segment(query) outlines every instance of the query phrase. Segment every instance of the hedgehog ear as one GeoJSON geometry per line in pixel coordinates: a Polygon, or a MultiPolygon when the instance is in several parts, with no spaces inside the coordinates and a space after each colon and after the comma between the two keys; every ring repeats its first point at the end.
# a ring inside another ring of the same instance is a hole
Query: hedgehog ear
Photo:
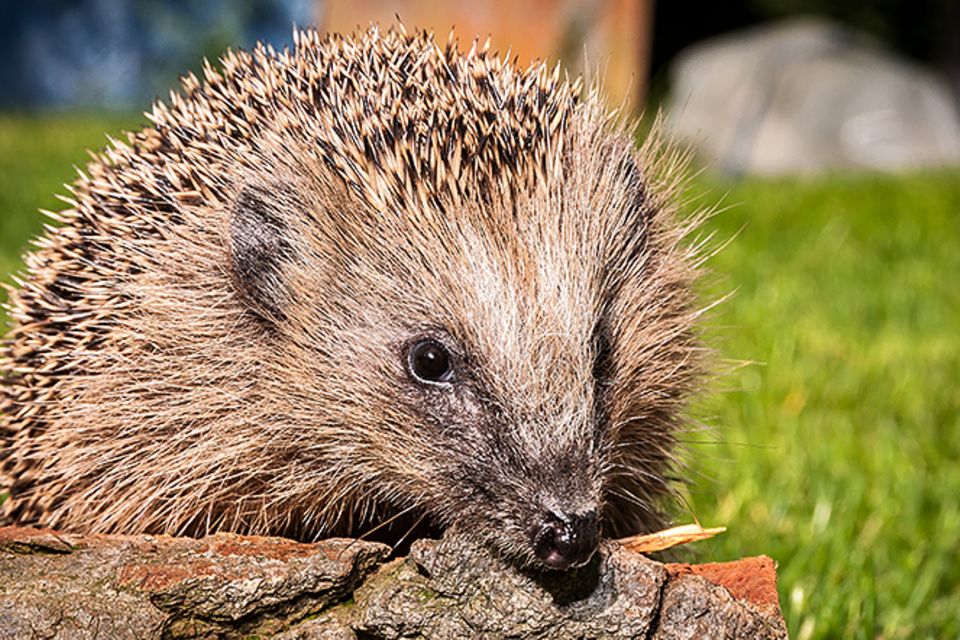
{"type": "Polygon", "coordinates": [[[229,227],[230,266],[236,283],[242,295],[256,314],[265,320],[274,322],[284,319],[284,311],[290,297],[283,267],[293,259],[290,231],[276,203],[276,193],[269,193],[262,189],[248,186],[241,190],[233,205],[229,227]]]}

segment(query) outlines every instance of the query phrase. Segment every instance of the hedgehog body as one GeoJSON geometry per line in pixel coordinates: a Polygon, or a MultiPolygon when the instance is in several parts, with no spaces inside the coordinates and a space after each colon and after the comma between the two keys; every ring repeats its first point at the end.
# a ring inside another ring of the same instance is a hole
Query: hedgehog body
{"type": "Polygon", "coordinates": [[[233,52],[151,111],[152,125],[101,152],[72,187],[69,204],[27,257],[27,274],[9,296],[12,330],[3,347],[0,418],[6,520],[82,531],[196,534],[224,530],[310,539],[331,534],[362,534],[395,518],[461,527],[518,560],[562,568],[586,561],[599,534],[628,534],[658,525],[681,412],[701,370],[691,286],[696,265],[669,203],[669,184],[653,164],[654,150],[636,150],[630,135],[605,113],[596,94],[585,94],[539,64],[522,71],[477,47],[465,53],[435,44],[430,35],[372,29],[348,38],[299,31],[291,51],[233,52]]]}

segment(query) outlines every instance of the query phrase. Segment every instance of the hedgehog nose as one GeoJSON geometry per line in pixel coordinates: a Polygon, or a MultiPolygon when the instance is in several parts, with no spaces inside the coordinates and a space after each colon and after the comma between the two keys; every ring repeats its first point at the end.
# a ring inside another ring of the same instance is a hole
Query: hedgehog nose
{"type": "Polygon", "coordinates": [[[570,515],[562,513],[548,512],[541,523],[532,529],[531,539],[536,557],[550,568],[564,570],[586,564],[596,550],[599,539],[597,511],[590,511],[582,514],[570,515]]]}

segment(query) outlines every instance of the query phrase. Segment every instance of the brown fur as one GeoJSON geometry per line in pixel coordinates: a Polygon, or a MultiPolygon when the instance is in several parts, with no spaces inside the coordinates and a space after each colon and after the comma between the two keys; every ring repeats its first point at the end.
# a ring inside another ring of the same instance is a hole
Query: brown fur
{"type": "Polygon", "coordinates": [[[3,476],[12,496],[4,505],[6,520],[80,531],[199,533],[222,530],[312,538],[333,533],[359,534],[399,513],[427,516],[442,527],[455,522],[521,559],[530,558],[524,543],[529,514],[539,509],[601,506],[606,533],[629,534],[658,524],[682,408],[702,369],[691,289],[697,263],[671,208],[673,171],[654,143],[637,152],[626,129],[605,113],[595,92],[587,95],[538,64],[523,72],[476,46],[465,54],[435,45],[431,36],[372,29],[349,38],[298,32],[293,51],[231,52],[200,81],[192,76],[150,115],[154,125],[111,145],[73,186],[70,204],[27,257],[27,276],[9,298],[13,329],[4,347],[0,399],[3,476]],[[254,286],[234,268],[236,210],[249,205],[283,229],[277,270],[260,272],[254,286]],[[458,358],[458,381],[449,389],[423,388],[407,376],[401,355],[406,342],[424,334],[442,340],[458,358]]]}

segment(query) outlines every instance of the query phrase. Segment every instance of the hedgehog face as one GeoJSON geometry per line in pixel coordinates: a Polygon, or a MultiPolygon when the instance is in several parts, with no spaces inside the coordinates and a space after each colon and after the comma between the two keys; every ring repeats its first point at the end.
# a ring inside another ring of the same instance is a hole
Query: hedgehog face
{"type": "Polygon", "coordinates": [[[584,341],[540,335],[544,319],[528,321],[542,326],[534,331],[505,327],[484,314],[500,315],[504,310],[488,307],[466,322],[453,318],[445,328],[411,328],[412,338],[401,346],[400,354],[408,379],[399,385],[393,400],[407,411],[414,429],[406,442],[422,455],[408,458],[406,464],[416,464],[414,477],[425,477],[433,495],[426,503],[444,520],[472,533],[501,551],[523,562],[537,562],[552,568],[579,566],[590,558],[598,543],[605,427],[593,416],[591,374],[577,369],[590,354],[589,334],[584,341]]]}

